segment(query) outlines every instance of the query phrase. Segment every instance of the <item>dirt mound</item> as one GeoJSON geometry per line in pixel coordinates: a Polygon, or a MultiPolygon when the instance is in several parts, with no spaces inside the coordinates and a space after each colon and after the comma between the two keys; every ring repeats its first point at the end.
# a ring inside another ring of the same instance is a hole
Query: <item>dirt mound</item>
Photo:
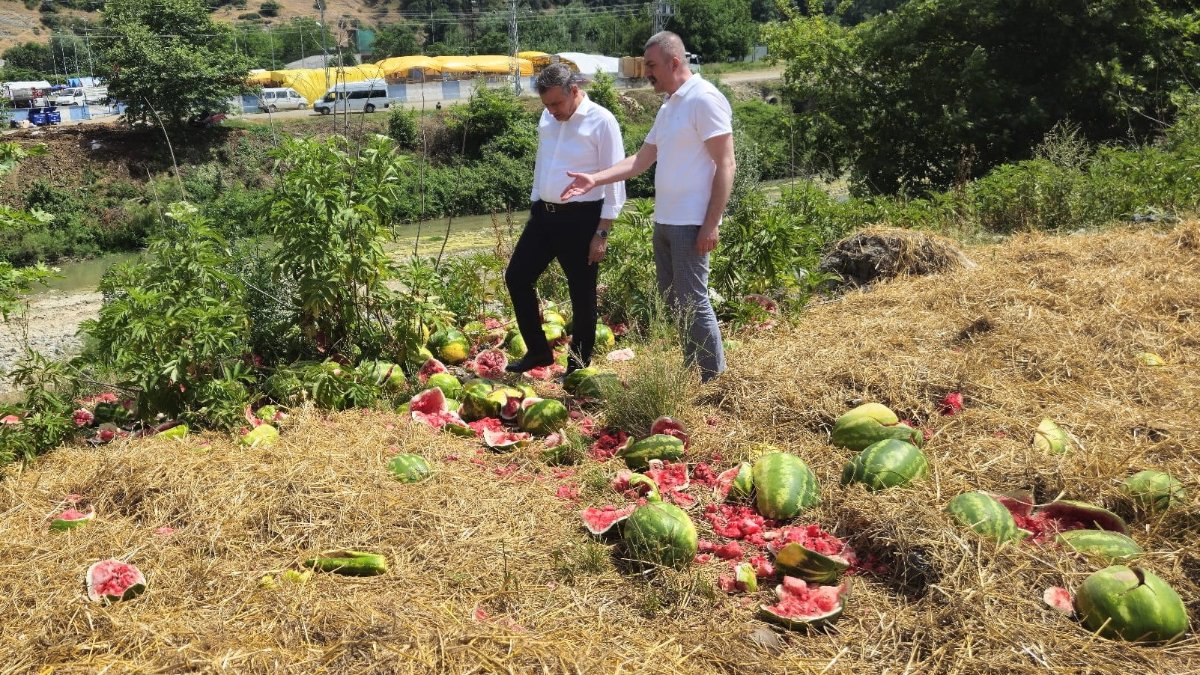
{"type": "MultiPolygon", "coordinates": [[[[419,671],[608,672],[625,669],[672,673],[743,672],[1185,672],[1200,662],[1200,646],[1194,637],[1165,649],[1139,648],[1094,637],[1040,601],[1047,586],[1075,586],[1097,566],[1054,549],[1016,543],[999,548],[964,531],[942,509],[953,496],[969,490],[1033,489],[1042,502],[1061,493],[1130,514],[1133,537],[1149,552],[1143,564],[1174,586],[1194,613],[1200,598],[1200,507],[1195,496],[1167,518],[1135,517],[1124,510],[1119,481],[1140,468],[1166,469],[1190,487],[1200,482],[1194,405],[1200,398],[1200,326],[1189,311],[1200,305],[1200,260],[1171,233],[1122,232],[1065,238],[1024,236],[1002,245],[968,249],[978,270],[894,279],[813,307],[790,327],[738,335],[728,372],[705,393],[718,404],[685,410],[693,442],[688,459],[730,467],[763,441],[802,455],[821,481],[821,504],[797,523],[815,523],[849,541],[874,572],[850,577],[846,613],[828,634],[776,633],[751,617],[761,597],[727,596],[715,588],[728,567],[715,563],[642,577],[618,572],[607,547],[590,539],[577,524],[580,507],[612,503],[616,460],[562,470],[544,466],[534,447],[509,455],[475,454],[479,443],[421,429],[390,413],[350,412],[324,417],[304,412],[274,447],[249,451],[216,434],[182,442],[160,439],[58,450],[29,468],[9,467],[0,492],[0,535],[11,561],[0,578],[0,593],[8,602],[0,659],[13,671],[168,671],[234,669],[240,672],[364,672],[419,671]],[[911,488],[876,493],[837,484],[850,453],[828,445],[827,429],[836,416],[862,399],[883,402],[928,431],[929,477],[911,488]],[[361,580],[317,574],[308,584],[260,590],[257,580],[314,552],[336,548],[372,550],[388,556],[387,576],[361,580]],[[87,603],[82,591],[83,572],[95,560],[126,556],[147,574],[150,589],[137,600],[104,609],[87,603]],[[48,519],[69,492],[84,495],[101,515],[86,528],[63,535],[47,532],[48,519]],[[435,466],[432,479],[408,486],[389,479],[383,465],[394,452],[420,452],[435,466]],[[1032,432],[1043,415],[1054,418],[1080,441],[1068,454],[1050,456],[1032,450],[1032,432]],[[939,402],[952,389],[966,395],[962,412],[943,417],[939,402]],[[1149,369],[1134,354],[1158,352],[1168,365],[1149,369]]],[[[712,538],[710,525],[696,514],[701,538],[712,538]]]]}
{"type": "Polygon", "coordinates": [[[950,241],[938,236],[910,230],[888,228],[862,230],[839,241],[823,256],[818,268],[821,272],[837,274],[842,280],[842,285],[861,286],[880,280],[905,275],[928,275],[960,269],[973,269],[977,266],[950,241]]]}

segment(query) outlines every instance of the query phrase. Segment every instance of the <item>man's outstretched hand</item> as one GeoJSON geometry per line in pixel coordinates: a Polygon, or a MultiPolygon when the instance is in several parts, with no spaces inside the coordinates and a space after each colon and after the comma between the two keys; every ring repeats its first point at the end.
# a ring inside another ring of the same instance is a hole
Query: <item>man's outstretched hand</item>
{"type": "Polygon", "coordinates": [[[565,202],[574,197],[585,194],[596,186],[595,180],[590,174],[577,172],[572,172],[568,171],[567,175],[574,179],[572,183],[568,185],[560,195],[560,200],[565,202]]]}

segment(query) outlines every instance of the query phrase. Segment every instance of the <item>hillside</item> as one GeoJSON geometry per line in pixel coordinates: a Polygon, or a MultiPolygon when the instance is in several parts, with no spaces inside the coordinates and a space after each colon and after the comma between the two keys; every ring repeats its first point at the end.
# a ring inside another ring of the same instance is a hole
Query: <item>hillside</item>
{"type": "MultiPolygon", "coordinates": [[[[534,447],[507,454],[486,453],[476,441],[433,432],[390,412],[298,413],[274,448],[246,450],[220,434],[61,448],[25,467],[10,465],[0,483],[0,538],[8,548],[0,592],[9,602],[0,659],[12,672],[656,672],[974,672],[1186,672],[1200,660],[1200,645],[1193,634],[1168,647],[1142,647],[1097,638],[1040,600],[1047,586],[1077,587],[1098,565],[1050,544],[1012,543],[999,547],[956,524],[942,509],[953,496],[972,490],[1032,490],[1039,503],[1061,496],[1103,504],[1130,519],[1130,535],[1148,551],[1138,562],[1174,585],[1195,620],[1200,610],[1200,510],[1193,406],[1200,394],[1196,308],[1200,303],[1200,222],[1169,229],[1136,228],[1059,237],[1030,234],[965,250],[979,269],[891,281],[810,307],[794,324],[736,335],[728,372],[716,385],[678,390],[694,443],[685,460],[725,469],[766,441],[806,459],[821,483],[821,503],[796,522],[818,524],[849,542],[865,565],[847,581],[851,593],[843,617],[828,631],[779,632],[752,618],[769,593],[728,595],[717,586],[728,565],[715,558],[680,572],[633,573],[579,527],[578,509],[622,499],[608,486],[619,462],[587,459],[578,467],[548,467],[534,447]],[[837,485],[842,466],[853,454],[828,444],[832,420],[860,400],[881,401],[927,429],[930,476],[909,487],[874,493],[837,485]],[[386,555],[392,569],[384,576],[364,579],[319,574],[308,583],[261,589],[259,579],[321,549],[366,548],[386,555]],[[148,574],[149,591],[136,600],[107,607],[87,603],[81,590],[84,571],[92,561],[126,557],[148,574]],[[1138,513],[1118,488],[1131,472],[1147,468],[1170,471],[1192,491],[1169,516],[1138,513]],[[96,505],[99,520],[70,534],[47,532],[47,521],[71,493],[96,505]],[[391,481],[383,465],[395,451],[422,453],[436,468],[432,480],[408,485],[391,481]],[[1075,439],[1069,453],[1053,456],[1031,448],[1033,429],[1044,415],[1058,420],[1075,439]],[[940,399],[950,390],[963,392],[966,407],[953,417],[939,413],[940,399]],[[1153,369],[1134,358],[1141,351],[1157,351],[1167,364],[1153,369]]],[[[675,353],[638,347],[638,358],[616,367],[631,382],[671,363],[675,353]]],[[[692,511],[703,539],[720,540],[703,514],[710,499],[697,471],[691,491],[702,504],[692,511]]]]}

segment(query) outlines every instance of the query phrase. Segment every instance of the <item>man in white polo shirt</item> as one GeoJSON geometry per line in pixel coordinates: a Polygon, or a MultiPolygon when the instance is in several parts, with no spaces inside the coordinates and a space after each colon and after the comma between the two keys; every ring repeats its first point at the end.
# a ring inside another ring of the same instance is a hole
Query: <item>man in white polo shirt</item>
{"type": "Polygon", "coordinates": [[[575,75],[564,65],[554,64],[541,71],[535,84],[545,108],[538,125],[539,142],[534,169],[531,215],[514,249],[505,275],[519,329],[529,351],[523,358],[508,365],[509,372],[522,372],[552,363],[553,354],[542,330],[535,282],[554,258],[558,260],[566,276],[572,305],[573,333],[567,373],[588,365],[595,339],[598,263],[606,255],[608,234],[626,199],[623,182],[607,186],[600,199],[562,198],[561,194],[570,182],[569,171],[596,171],[620,160],[625,154],[619,125],[611,112],[592,102],[580,88],[575,75]]]}
{"type": "Polygon", "coordinates": [[[638,176],[657,161],[655,181],[655,228],[653,239],[658,286],[673,308],[688,320],[685,355],[700,368],[702,379],[708,381],[726,369],[720,332],[708,295],[709,254],[717,244],[721,219],[730,197],[735,169],[730,102],[711,84],[689,71],[683,43],[676,34],[663,31],[651,37],[644,50],[646,76],[656,91],[668,95],[639,151],[608,168],[595,173],[569,172],[574,182],[560,195],[565,199],[585,194],[594,187],[638,176]]]}

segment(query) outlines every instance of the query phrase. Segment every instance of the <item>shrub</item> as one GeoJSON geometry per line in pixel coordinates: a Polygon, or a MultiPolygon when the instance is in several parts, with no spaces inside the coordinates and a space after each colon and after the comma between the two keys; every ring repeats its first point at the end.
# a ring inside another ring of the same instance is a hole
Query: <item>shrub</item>
{"type": "Polygon", "coordinates": [[[388,118],[388,134],[396,143],[398,147],[408,150],[420,148],[420,124],[415,110],[401,106],[392,108],[388,118]]]}

